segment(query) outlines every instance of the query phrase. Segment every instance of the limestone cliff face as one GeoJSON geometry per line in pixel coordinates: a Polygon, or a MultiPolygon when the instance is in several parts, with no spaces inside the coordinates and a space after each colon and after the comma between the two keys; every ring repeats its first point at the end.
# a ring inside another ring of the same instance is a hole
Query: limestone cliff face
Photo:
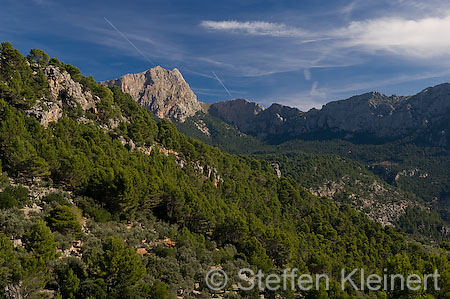
{"type": "Polygon", "coordinates": [[[171,119],[182,122],[188,117],[193,115],[202,108],[195,95],[186,82],[178,69],[168,70],[158,66],[144,72],[133,74],[128,74],[116,79],[102,82],[102,84],[109,86],[118,86],[125,92],[130,94],[141,106],[151,111],[157,116],[161,118],[171,119]]]}

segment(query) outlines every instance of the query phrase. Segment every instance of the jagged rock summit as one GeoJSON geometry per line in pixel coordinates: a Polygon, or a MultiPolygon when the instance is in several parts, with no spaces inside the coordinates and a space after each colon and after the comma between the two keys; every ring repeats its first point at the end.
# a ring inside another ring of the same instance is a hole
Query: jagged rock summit
{"type": "Polygon", "coordinates": [[[146,71],[135,74],[127,74],[117,79],[100,82],[107,86],[118,86],[125,92],[130,94],[142,107],[151,111],[157,116],[161,118],[170,119],[183,122],[188,117],[192,116],[202,109],[201,105],[196,96],[177,68],[170,70],[157,66],[146,71]]]}

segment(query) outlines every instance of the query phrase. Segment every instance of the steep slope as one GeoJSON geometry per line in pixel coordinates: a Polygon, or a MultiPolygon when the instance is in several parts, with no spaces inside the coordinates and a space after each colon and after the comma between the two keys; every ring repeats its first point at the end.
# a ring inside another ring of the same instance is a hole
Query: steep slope
{"type": "Polygon", "coordinates": [[[244,99],[238,99],[234,100],[222,102],[212,104],[209,108],[208,113],[238,127],[242,131],[251,131],[251,120],[262,111],[264,110],[264,107],[256,103],[250,102],[244,99]]]}
{"type": "MultiPolygon", "coordinates": [[[[380,172],[381,164],[389,168],[390,163],[367,162],[363,160],[353,161],[360,154],[356,149],[354,155],[348,153],[359,145],[344,148],[329,146],[322,143],[306,147],[303,142],[293,146],[283,145],[279,147],[268,145],[253,136],[245,134],[217,118],[206,114],[200,113],[195,116],[188,118],[185,123],[175,123],[183,134],[199,139],[206,143],[216,146],[225,151],[240,154],[253,154],[254,158],[273,162],[274,171],[280,168],[282,175],[291,177],[314,194],[318,196],[326,196],[336,201],[347,203],[366,214],[372,219],[385,225],[391,225],[400,230],[413,234],[415,238],[426,241],[448,239],[447,227],[450,225],[436,213],[437,207],[430,202],[437,190],[430,191],[427,185],[440,188],[435,182],[429,185],[431,177],[440,176],[434,171],[428,172],[423,168],[427,163],[414,168],[408,163],[402,165],[398,163],[398,158],[392,165],[397,168],[388,171],[397,174],[397,179],[390,178],[391,174],[387,176],[380,172]],[[334,155],[322,154],[320,148],[325,153],[335,153],[334,155]],[[418,173],[411,177],[409,173],[418,173]]],[[[442,216],[448,219],[445,210],[441,207],[442,216]]],[[[442,159],[434,164],[444,165],[442,159]]],[[[392,149],[386,146],[386,151],[392,153],[392,149]]],[[[377,154],[380,159],[384,155],[377,154]]],[[[434,159],[432,154],[428,159],[434,159]]],[[[366,151],[373,151],[369,147],[366,151]]],[[[445,173],[442,178],[446,177],[445,173]]]]}
{"type": "MultiPolygon", "coordinates": [[[[309,152],[319,154],[334,154],[361,162],[371,172],[384,179],[394,192],[408,192],[425,201],[432,213],[438,212],[443,219],[450,221],[450,187],[448,177],[450,170],[449,146],[450,122],[450,84],[445,83],[424,90],[416,95],[408,97],[393,96],[389,97],[375,92],[357,96],[344,100],[329,103],[319,110],[313,109],[307,112],[302,112],[297,109],[275,104],[248,119],[242,119],[231,124],[267,143],[280,144],[279,148],[266,146],[258,152],[277,153],[281,151],[287,153],[309,152]]],[[[333,185],[342,185],[341,179],[329,178],[329,182],[333,185]]],[[[362,184],[359,190],[370,190],[370,186],[362,184]]],[[[226,120],[217,110],[214,115],[226,120]]],[[[287,166],[295,165],[295,161],[289,161],[287,166]]],[[[374,212],[369,208],[364,211],[369,214],[374,212]]],[[[364,178],[360,177],[360,182],[364,182],[364,178]]],[[[420,218],[415,213],[413,218],[420,218]]],[[[424,215],[424,220],[429,216],[424,215]]],[[[220,104],[216,108],[220,110],[220,104]]]]}
{"type": "Polygon", "coordinates": [[[192,116],[198,111],[202,109],[200,104],[197,100],[196,96],[190,88],[177,68],[171,70],[167,70],[159,66],[153,68],[143,72],[135,74],[127,74],[117,79],[101,82],[107,86],[116,86],[120,87],[122,91],[129,94],[143,107],[151,111],[160,118],[171,119],[183,122],[187,117],[192,116]]]}
{"type": "MultiPolygon", "coordinates": [[[[202,112],[175,123],[182,133],[232,153],[271,152],[271,148],[251,135],[256,136],[264,140],[279,141],[297,137],[309,139],[326,139],[339,137],[352,140],[356,137],[360,140],[370,141],[375,138],[394,139],[407,134],[415,134],[417,141],[424,135],[429,136],[425,126],[417,128],[416,123],[419,119],[430,119],[423,124],[442,122],[437,107],[444,107],[446,103],[444,99],[447,85],[443,84],[412,97],[386,96],[375,92],[353,97],[347,100],[329,103],[320,110],[314,109],[305,113],[295,108],[274,104],[266,109],[260,105],[243,99],[216,103],[208,106],[208,115],[202,112]],[[416,107],[429,107],[426,109],[420,109],[416,107]],[[417,130],[425,128],[422,133],[417,130]]],[[[342,178],[329,177],[318,185],[308,185],[303,181],[299,181],[317,195],[328,195],[340,201],[343,193],[349,194],[355,198],[348,202],[383,224],[394,224],[405,214],[408,208],[414,207],[418,204],[418,198],[412,199],[405,195],[405,191],[394,185],[388,185],[365,170],[364,175],[342,178]],[[329,191],[337,186],[340,192],[329,191]],[[367,176],[371,176],[370,182],[367,181],[367,176]]],[[[108,84],[119,84],[122,90],[129,91],[135,98],[139,96],[134,89],[127,87],[132,85],[147,89],[152,83],[142,81],[141,74],[125,76],[108,84]]],[[[434,134],[440,136],[441,144],[446,141],[441,131],[434,134]]],[[[416,190],[419,199],[424,197],[421,191],[416,190]]],[[[176,105],[175,100],[167,98],[166,100],[176,105]]],[[[161,85],[168,85],[171,81],[167,78],[160,78],[170,82],[161,85]]],[[[298,159],[290,162],[298,166],[298,159]]],[[[310,162],[319,157],[310,156],[310,162]]],[[[326,169],[319,169],[322,174],[326,173],[326,169]]],[[[157,71],[169,72],[161,68],[157,71]]],[[[428,213],[427,208],[423,208],[424,213],[428,213]]],[[[342,167],[335,164],[331,167],[342,167]]],[[[157,109],[149,109],[157,113],[157,109]]],[[[446,225],[442,222],[441,227],[446,225]]]]}

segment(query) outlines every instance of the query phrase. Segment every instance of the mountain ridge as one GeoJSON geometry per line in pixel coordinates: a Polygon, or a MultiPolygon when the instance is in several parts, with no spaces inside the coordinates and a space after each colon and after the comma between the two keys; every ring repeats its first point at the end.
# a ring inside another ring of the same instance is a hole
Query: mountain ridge
{"type": "MultiPolygon", "coordinates": [[[[358,134],[366,134],[379,139],[391,139],[402,138],[437,125],[445,119],[450,107],[450,83],[444,83],[436,86],[427,88],[414,96],[387,96],[378,92],[372,92],[354,96],[344,100],[333,101],[326,104],[320,109],[312,109],[306,112],[287,106],[275,103],[268,108],[262,110],[248,119],[242,118],[232,123],[245,133],[264,138],[272,138],[282,136],[292,139],[305,137],[309,134],[321,135],[325,131],[335,134],[342,134],[345,139],[351,139],[358,134]]],[[[210,110],[215,108],[214,115],[228,122],[227,111],[219,111],[224,105],[212,104],[210,110]]],[[[448,145],[448,131],[444,130],[444,137],[434,143],[444,146],[448,145]]]]}
{"type": "MultiPolygon", "coordinates": [[[[252,102],[245,99],[238,99],[218,102],[206,105],[199,101],[182,76],[178,69],[167,70],[159,66],[137,74],[128,74],[116,79],[100,82],[109,86],[119,86],[124,92],[128,93],[143,107],[151,111],[158,117],[181,122],[201,111],[216,117],[236,127],[244,133],[275,142],[297,138],[328,138],[335,136],[350,140],[366,135],[366,139],[391,140],[413,135],[437,126],[446,119],[446,115],[450,110],[450,83],[443,83],[423,90],[415,95],[410,96],[386,95],[375,91],[353,96],[347,99],[328,102],[320,109],[312,109],[305,112],[295,108],[276,103],[266,108],[256,102],[252,102]]],[[[440,132],[434,132],[431,140],[434,144],[447,147],[450,140],[448,129],[440,132]]]]}

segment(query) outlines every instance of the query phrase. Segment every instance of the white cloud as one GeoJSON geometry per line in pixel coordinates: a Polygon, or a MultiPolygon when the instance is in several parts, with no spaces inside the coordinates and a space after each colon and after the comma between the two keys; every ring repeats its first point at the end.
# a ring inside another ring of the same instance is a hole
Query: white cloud
{"type": "Polygon", "coordinates": [[[264,98],[258,101],[266,107],[268,107],[276,100],[275,102],[284,105],[292,107],[296,107],[302,111],[308,111],[313,108],[320,109],[323,105],[329,95],[328,94],[328,90],[325,88],[319,88],[319,84],[316,80],[312,85],[310,91],[306,90],[300,91],[277,93],[273,94],[269,94],[264,98]]]}
{"type": "Polygon", "coordinates": [[[424,17],[415,19],[397,18],[376,18],[363,21],[352,21],[346,26],[328,32],[318,31],[314,32],[280,23],[273,23],[261,21],[244,22],[232,21],[202,21],[201,26],[211,30],[238,33],[257,36],[286,37],[291,38],[295,41],[305,42],[304,38],[308,38],[307,42],[325,42],[320,45],[336,50],[357,49],[363,52],[373,53],[377,51],[384,51],[407,58],[412,57],[417,58],[431,58],[450,54],[450,39],[444,35],[450,31],[450,13],[442,16],[424,17]]]}
{"type": "Polygon", "coordinates": [[[267,36],[280,37],[305,37],[310,35],[308,32],[300,28],[294,27],[290,27],[284,24],[280,23],[274,23],[261,21],[257,21],[241,22],[232,20],[230,21],[202,21],[200,25],[205,28],[212,30],[228,31],[233,32],[246,34],[251,35],[267,36]]]}
{"type": "Polygon", "coordinates": [[[265,107],[269,107],[273,103],[275,98],[275,103],[281,104],[286,106],[293,107],[297,108],[302,111],[308,111],[313,108],[320,109],[324,103],[324,99],[321,97],[318,98],[311,96],[306,92],[294,92],[294,93],[281,96],[280,95],[266,98],[267,99],[258,100],[258,103],[262,104],[265,107]]]}
{"type": "Polygon", "coordinates": [[[450,31],[450,15],[443,17],[429,17],[416,20],[401,19],[395,18],[385,18],[362,21],[352,22],[345,28],[335,31],[335,37],[344,39],[342,46],[347,47],[358,47],[363,50],[371,52],[381,50],[408,57],[413,57],[430,58],[450,54],[450,39],[445,36],[446,32],[450,31]]]}
{"type": "Polygon", "coordinates": [[[318,87],[318,81],[315,81],[312,86],[311,88],[310,95],[312,98],[324,100],[325,99],[327,95],[325,91],[319,88],[318,87]]]}

